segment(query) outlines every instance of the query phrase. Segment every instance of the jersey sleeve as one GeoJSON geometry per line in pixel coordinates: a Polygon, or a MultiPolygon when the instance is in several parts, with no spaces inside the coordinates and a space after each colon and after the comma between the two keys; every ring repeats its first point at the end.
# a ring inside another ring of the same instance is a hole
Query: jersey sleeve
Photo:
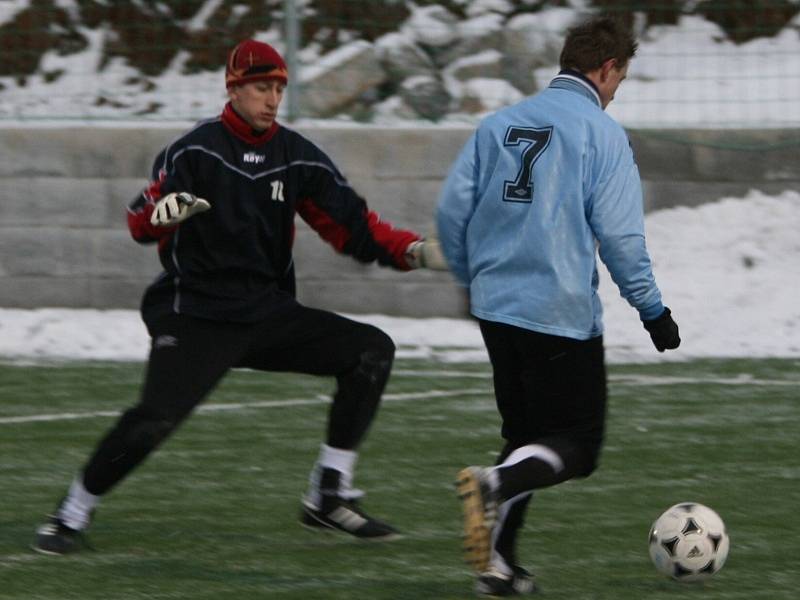
{"type": "Polygon", "coordinates": [[[375,262],[401,270],[411,270],[410,266],[405,257],[405,252],[410,244],[423,238],[413,231],[396,228],[390,223],[382,219],[379,214],[369,209],[365,200],[356,193],[326,155],[317,149],[313,160],[307,161],[302,179],[304,186],[296,207],[297,213],[327,242],[339,252],[349,255],[362,263],[375,262]]]}
{"type": "Polygon", "coordinates": [[[596,185],[587,208],[590,225],[599,244],[599,254],[621,294],[631,306],[638,310],[642,319],[656,318],[663,310],[661,295],[654,278],[651,262],[645,241],[644,218],[641,182],[637,166],[627,140],[610,150],[611,155],[620,157],[607,171],[608,175],[600,179],[596,185]]]}
{"type": "Polygon", "coordinates": [[[466,235],[467,226],[474,212],[476,202],[479,158],[477,154],[477,134],[473,134],[462,149],[446,179],[438,200],[436,216],[437,228],[442,249],[452,273],[462,286],[469,286],[470,280],[467,256],[466,235]]]}
{"type": "Polygon", "coordinates": [[[174,147],[168,147],[161,152],[154,161],[150,179],[147,185],[137,197],[129,204],[127,212],[127,222],[130,233],[134,240],[143,244],[155,242],[161,242],[169,238],[174,232],[177,226],[169,227],[153,226],[150,221],[156,202],[164,196],[172,192],[190,191],[192,179],[187,159],[176,160],[174,147]]]}

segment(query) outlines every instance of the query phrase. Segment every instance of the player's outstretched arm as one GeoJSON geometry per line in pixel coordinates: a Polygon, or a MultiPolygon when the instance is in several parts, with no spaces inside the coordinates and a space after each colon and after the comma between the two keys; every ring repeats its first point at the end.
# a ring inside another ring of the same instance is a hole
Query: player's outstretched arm
{"type": "Polygon", "coordinates": [[[187,192],[173,192],[156,201],[150,220],[153,226],[167,227],[175,225],[189,218],[195,214],[209,210],[211,206],[207,200],[197,197],[187,192]]]}

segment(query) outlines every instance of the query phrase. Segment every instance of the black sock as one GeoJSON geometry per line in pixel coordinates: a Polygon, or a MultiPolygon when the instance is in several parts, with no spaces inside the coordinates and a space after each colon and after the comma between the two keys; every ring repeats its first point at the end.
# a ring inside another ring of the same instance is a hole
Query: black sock
{"type": "Polygon", "coordinates": [[[572,477],[570,470],[564,467],[557,473],[551,464],[536,457],[531,457],[508,466],[501,466],[497,471],[500,484],[498,490],[500,497],[504,500],[514,497],[521,493],[558,484],[572,477]]]}

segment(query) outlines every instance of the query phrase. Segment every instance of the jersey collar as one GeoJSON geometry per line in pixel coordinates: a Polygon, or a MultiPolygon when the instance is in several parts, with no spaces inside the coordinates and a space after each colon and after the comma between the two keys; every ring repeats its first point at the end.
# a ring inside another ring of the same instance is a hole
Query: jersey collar
{"type": "Polygon", "coordinates": [[[564,69],[552,80],[549,87],[570,90],[580,93],[597,104],[597,106],[602,108],[602,104],[600,98],[599,93],[594,83],[583,74],[578,71],[570,69],[564,69]]]}
{"type": "Polygon", "coordinates": [[[221,117],[222,122],[227,129],[238,138],[251,145],[260,145],[265,143],[271,139],[280,127],[276,121],[273,122],[269,129],[259,132],[253,129],[233,108],[229,101],[224,108],[221,117]]]}

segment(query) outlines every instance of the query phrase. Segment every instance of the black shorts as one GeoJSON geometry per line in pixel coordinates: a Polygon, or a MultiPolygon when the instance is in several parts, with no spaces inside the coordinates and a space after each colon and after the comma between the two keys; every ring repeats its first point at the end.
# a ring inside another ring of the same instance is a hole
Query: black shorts
{"type": "Polygon", "coordinates": [[[480,320],[480,328],[493,366],[495,394],[502,421],[502,434],[511,448],[533,443],[543,443],[555,449],[564,441],[571,445],[577,444],[593,455],[599,453],[604,433],[607,395],[603,340],[601,336],[585,340],[580,340],[544,334],[502,323],[480,320]]]}

